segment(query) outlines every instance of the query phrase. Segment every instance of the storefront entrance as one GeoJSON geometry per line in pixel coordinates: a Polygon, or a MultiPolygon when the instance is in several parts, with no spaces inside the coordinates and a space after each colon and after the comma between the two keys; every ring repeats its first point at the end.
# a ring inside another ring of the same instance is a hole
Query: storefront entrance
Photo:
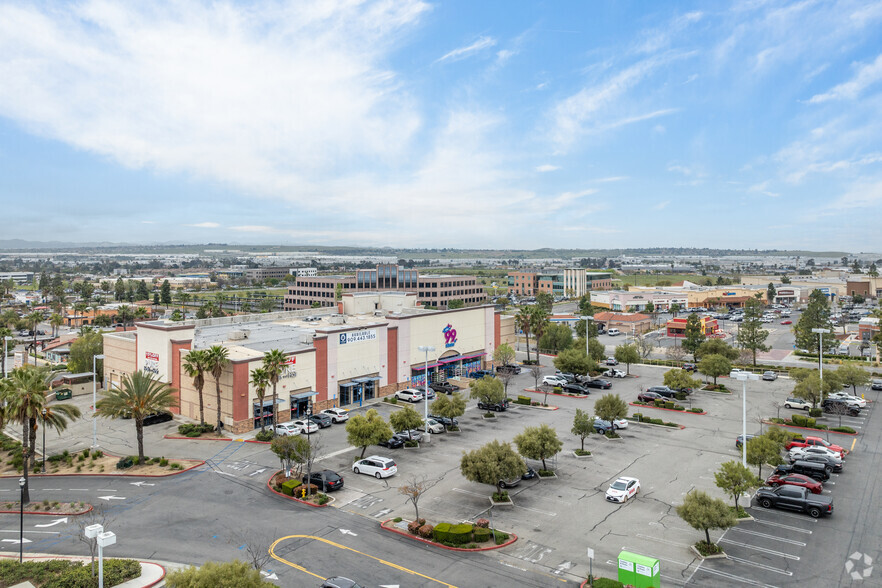
{"type": "MultiPolygon", "coordinates": [[[[259,428],[262,426],[272,426],[273,419],[272,398],[264,401],[262,407],[257,403],[253,403],[253,412],[254,428],[259,428]]],[[[278,399],[279,404],[284,400],[278,399]]]]}
{"type": "Polygon", "coordinates": [[[380,378],[376,376],[370,376],[368,377],[356,378],[348,382],[341,383],[339,386],[339,406],[345,406],[351,404],[357,404],[361,405],[363,401],[372,399],[376,397],[379,385],[380,378]]]}
{"type": "Polygon", "coordinates": [[[312,397],[317,395],[318,393],[314,391],[305,391],[291,394],[290,398],[291,406],[291,419],[301,418],[305,417],[308,411],[309,405],[312,397]]]}

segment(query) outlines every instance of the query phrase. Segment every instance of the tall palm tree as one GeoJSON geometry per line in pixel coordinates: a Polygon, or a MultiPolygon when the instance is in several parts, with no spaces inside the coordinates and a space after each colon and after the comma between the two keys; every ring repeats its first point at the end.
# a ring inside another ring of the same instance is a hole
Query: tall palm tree
{"type": "Polygon", "coordinates": [[[207,368],[207,359],[205,350],[191,350],[184,359],[183,367],[187,376],[193,378],[193,384],[196,389],[199,401],[200,424],[205,424],[204,415],[204,408],[203,391],[205,380],[204,375],[207,368]]]}
{"type": "Polygon", "coordinates": [[[132,374],[123,377],[118,388],[108,390],[102,393],[104,397],[96,404],[96,413],[100,416],[108,418],[132,417],[135,422],[138,448],[139,462],[143,461],[144,456],[143,441],[143,422],[145,416],[160,412],[169,412],[169,408],[177,406],[177,400],[174,396],[175,390],[169,385],[153,378],[151,374],[137,371],[132,374]]]}
{"type": "Polygon", "coordinates": [[[120,305],[117,310],[117,317],[122,323],[125,332],[128,322],[134,318],[134,313],[130,305],[120,305]]]}
{"type": "MultiPolygon", "coordinates": [[[[37,335],[37,328],[39,324],[44,318],[42,312],[35,311],[24,317],[25,320],[31,328],[33,335],[33,341],[34,363],[36,364],[37,335]]],[[[27,363],[28,353],[25,356],[25,363],[27,363]]]]}
{"type": "MultiPolygon", "coordinates": [[[[45,474],[46,468],[45,441],[45,429],[48,427],[55,429],[59,434],[67,428],[68,424],[68,420],[72,420],[81,416],[81,410],[75,406],[68,404],[46,404],[39,416],[40,425],[44,428],[43,439],[44,445],[42,459],[42,470],[45,474]]],[[[32,455],[36,453],[36,448],[33,449],[32,455]]]]}
{"type": "Polygon", "coordinates": [[[31,432],[33,431],[33,441],[36,436],[35,432],[37,420],[46,402],[46,395],[48,388],[44,371],[34,366],[26,366],[13,370],[10,378],[11,390],[7,388],[8,418],[22,425],[22,435],[23,477],[25,481],[22,498],[23,502],[29,502],[29,468],[33,466],[31,453],[34,449],[31,432]]]}
{"type": "Polygon", "coordinates": [[[549,322],[548,314],[544,308],[538,304],[530,309],[530,313],[531,331],[532,329],[537,346],[537,357],[536,355],[537,365],[539,362],[539,341],[540,339],[547,329],[549,322]]]}
{"type": "Polygon", "coordinates": [[[206,367],[211,373],[215,380],[216,386],[217,410],[217,431],[220,432],[222,428],[221,413],[221,395],[220,378],[225,368],[230,362],[227,348],[220,345],[214,345],[207,350],[206,357],[206,367]]]}
{"type": "Polygon", "coordinates": [[[63,325],[64,319],[62,315],[56,312],[50,316],[49,322],[52,327],[53,331],[52,330],[53,337],[58,336],[58,331],[59,327],[63,325]]]}
{"type": "Polygon", "coordinates": [[[251,369],[251,384],[255,387],[259,404],[261,411],[261,432],[265,431],[264,420],[262,414],[266,389],[269,384],[269,376],[267,370],[262,367],[251,369]]]}
{"type": "Polygon", "coordinates": [[[280,378],[283,366],[286,360],[284,353],[281,350],[273,349],[265,353],[263,361],[264,369],[266,369],[270,384],[272,385],[273,396],[272,415],[273,431],[275,435],[275,427],[278,421],[277,416],[278,407],[277,392],[277,384],[280,378]]]}
{"type": "Polygon", "coordinates": [[[150,313],[145,307],[140,306],[133,310],[133,325],[135,320],[143,320],[149,318],[150,313]]]}
{"type": "Polygon", "coordinates": [[[14,389],[11,378],[0,379],[0,432],[5,429],[7,419],[11,413],[9,402],[14,389]]]}
{"type": "MultiPolygon", "coordinates": [[[[527,346],[527,361],[529,364],[530,358],[530,350],[529,341],[532,325],[532,321],[530,313],[526,307],[520,309],[518,313],[515,317],[515,321],[517,328],[525,334],[527,346]]],[[[537,361],[538,359],[538,350],[537,352],[537,361]]]]}
{"type": "Polygon", "coordinates": [[[88,308],[88,303],[80,301],[82,302],[77,302],[73,305],[74,313],[75,317],[78,317],[81,325],[84,324],[84,320],[83,315],[88,308]]]}

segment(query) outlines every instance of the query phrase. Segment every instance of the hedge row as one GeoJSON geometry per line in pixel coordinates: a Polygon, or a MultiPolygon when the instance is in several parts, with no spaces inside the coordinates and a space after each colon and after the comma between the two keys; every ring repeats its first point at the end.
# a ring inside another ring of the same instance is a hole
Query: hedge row
{"type": "Polygon", "coordinates": [[[465,544],[471,542],[474,529],[474,525],[467,523],[456,524],[444,523],[440,523],[434,527],[433,537],[437,541],[443,543],[449,543],[457,545],[465,544]]]}
{"type": "MultiPolygon", "coordinates": [[[[99,579],[91,577],[91,566],[83,562],[63,560],[32,561],[21,563],[14,559],[1,559],[0,564],[0,583],[8,587],[27,581],[44,588],[97,588],[99,579]]],[[[141,576],[140,563],[130,559],[106,559],[104,563],[104,585],[111,587],[141,576]]]]}

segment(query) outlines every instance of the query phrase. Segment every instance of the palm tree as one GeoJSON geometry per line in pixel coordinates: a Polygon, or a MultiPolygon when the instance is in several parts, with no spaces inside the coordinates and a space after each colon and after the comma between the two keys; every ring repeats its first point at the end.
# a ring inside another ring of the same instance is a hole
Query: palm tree
{"type": "MultiPolygon", "coordinates": [[[[44,428],[43,441],[42,470],[45,474],[46,468],[45,441],[45,429],[48,427],[55,429],[59,434],[67,428],[68,424],[68,419],[72,420],[81,416],[81,410],[75,406],[67,404],[53,404],[44,406],[39,416],[40,425],[44,428]]],[[[37,453],[34,450],[33,454],[37,453]]]]}
{"type": "Polygon", "coordinates": [[[131,321],[134,317],[134,313],[129,305],[120,305],[117,310],[117,319],[122,322],[123,327],[125,332],[129,319],[131,321]]]}
{"type": "Polygon", "coordinates": [[[79,318],[81,325],[84,324],[84,320],[83,315],[87,309],[89,305],[85,302],[76,302],[73,306],[75,318],[79,318]]]}
{"type": "Polygon", "coordinates": [[[264,420],[262,414],[266,388],[269,384],[269,376],[267,370],[262,367],[251,369],[251,384],[255,387],[261,412],[261,432],[265,431],[264,420]]]}
{"type": "Polygon", "coordinates": [[[134,310],[133,315],[133,325],[135,320],[143,320],[149,318],[149,314],[150,314],[146,308],[141,305],[134,310]]]}
{"type": "Polygon", "coordinates": [[[205,424],[204,415],[204,409],[203,390],[205,381],[204,374],[207,368],[207,359],[205,350],[193,350],[184,358],[183,367],[187,376],[193,378],[193,384],[197,391],[199,403],[200,424],[205,424]]]}
{"type": "Polygon", "coordinates": [[[282,367],[286,360],[284,353],[277,349],[273,349],[265,353],[263,363],[273,390],[273,403],[272,407],[273,413],[273,431],[275,435],[275,427],[277,424],[277,411],[278,407],[277,392],[277,384],[281,375],[282,367]]]}
{"type": "MultiPolygon", "coordinates": [[[[30,327],[33,333],[33,344],[34,362],[36,365],[37,336],[37,328],[39,324],[44,318],[42,312],[35,311],[23,317],[30,327]]],[[[25,363],[27,363],[27,359],[28,353],[25,356],[25,363]]]]}
{"type": "Polygon", "coordinates": [[[548,315],[544,308],[537,304],[537,305],[531,308],[530,315],[531,327],[537,346],[537,357],[536,355],[537,365],[539,362],[539,341],[540,339],[547,329],[549,321],[548,315]]]}
{"type": "Polygon", "coordinates": [[[58,331],[59,327],[63,325],[64,319],[62,315],[58,313],[53,313],[50,317],[49,322],[52,327],[53,331],[52,330],[53,337],[58,336],[58,331]]]}
{"type": "MultiPolygon", "coordinates": [[[[531,316],[527,308],[521,308],[515,317],[515,321],[517,328],[525,333],[527,346],[527,362],[530,363],[530,352],[529,341],[532,325],[531,316]]],[[[538,359],[538,350],[537,352],[537,361],[538,359]]]]}
{"type": "Polygon", "coordinates": [[[217,430],[219,434],[222,428],[221,413],[221,395],[220,378],[225,368],[230,362],[227,348],[220,345],[214,345],[207,350],[206,355],[206,367],[211,373],[215,380],[216,386],[217,408],[217,430]]]}
{"type": "Polygon", "coordinates": [[[10,382],[7,386],[7,415],[9,419],[22,425],[22,435],[23,477],[25,481],[22,498],[23,502],[29,502],[29,469],[32,465],[33,458],[31,454],[36,436],[36,422],[43,409],[46,402],[46,394],[49,388],[46,382],[46,371],[36,367],[27,365],[23,367],[15,369],[10,376],[10,382]]]}
{"type": "Polygon", "coordinates": [[[143,421],[145,416],[160,412],[169,412],[169,408],[177,406],[177,400],[174,395],[175,389],[169,385],[153,378],[151,374],[136,370],[132,375],[123,377],[118,388],[107,390],[101,394],[105,397],[97,403],[96,412],[99,416],[109,418],[132,417],[135,422],[138,448],[139,462],[143,461],[144,457],[143,440],[143,421]]]}

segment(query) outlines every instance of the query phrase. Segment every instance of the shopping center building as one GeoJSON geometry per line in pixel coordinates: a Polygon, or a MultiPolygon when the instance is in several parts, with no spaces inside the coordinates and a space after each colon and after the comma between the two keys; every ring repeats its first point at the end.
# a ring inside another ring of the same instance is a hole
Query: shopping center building
{"type": "MultiPolygon", "coordinates": [[[[272,420],[272,387],[267,388],[265,400],[260,404],[250,376],[252,370],[261,366],[264,354],[274,348],[283,351],[287,362],[277,385],[279,422],[302,416],[310,404],[315,411],[331,407],[355,407],[370,399],[391,394],[405,387],[424,385],[427,370],[430,381],[460,378],[486,366],[500,340],[503,318],[492,305],[438,311],[418,307],[414,293],[395,292],[347,293],[337,307],[181,321],[156,320],[137,323],[133,331],[104,334],[104,374],[107,387],[117,387],[124,376],[140,369],[175,387],[180,406],[173,411],[193,419],[199,419],[198,396],[192,381],[181,368],[189,351],[219,345],[226,347],[230,362],[221,376],[221,420],[230,432],[246,432],[272,420]],[[425,353],[420,347],[434,348],[425,353]]],[[[217,409],[214,378],[206,373],[203,395],[206,419],[212,421],[217,409]]]]}

